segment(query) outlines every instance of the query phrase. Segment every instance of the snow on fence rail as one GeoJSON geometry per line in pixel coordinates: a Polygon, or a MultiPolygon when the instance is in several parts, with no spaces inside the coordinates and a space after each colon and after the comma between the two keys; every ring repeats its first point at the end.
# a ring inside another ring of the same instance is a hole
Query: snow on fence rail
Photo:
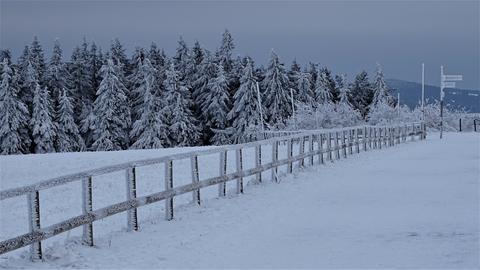
{"type": "MultiPolygon", "coordinates": [[[[324,163],[325,159],[329,161],[371,149],[379,149],[383,146],[391,146],[406,141],[409,136],[413,141],[417,135],[421,140],[426,138],[426,127],[424,123],[413,123],[405,125],[385,126],[367,126],[307,132],[243,144],[223,146],[206,150],[196,151],[151,159],[140,160],[86,171],[44,181],[32,185],[0,191],[0,201],[17,196],[26,196],[28,203],[28,215],[30,232],[0,242],[0,254],[2,254],[30,245],[31,259],[37,260],[42,258],[42,252],[41,241],[72,229],[83,226],[83,241],[86,245],[93,246],[93,222],[123,212],[127,212],[127,225],[130,230],[138,230],[137,208],[164,200],[165,204],[165,220],[172,220],[174,213],[174,197],[183,194],[191,192],[195,204],[201,204],[201,189],[213,185],[218,185],[218,196],[222,197],[226,195],[226,182],[236,180],[236,194],[243,194],[243,179],[248,176],[255,176],[257,182],[262,182],[262,172],[271,170],[271,180],[277,182],[278,178],[277,172],[279,166],[287,165],[287,173],[293,172],[293,162],[299,162],[299,167],[305,166],[305,162],[310,165],[314,165],[314,157],[317,156],[320,164],[324,163]],[[40,222],[40,191],[62,185],[80,180],[82,184],[82,214],[42,228],[40,222]],[[125,171],[127,201],[114,204],[93,211],[92,203],[94,199],[92,195],[92,177],[118,171],[125,171]],[[136,169],[142,166],[164,163],[165,169],[165,190],[137,198],[137,190],[136,186],[137,178],[136,169]],[[219,153],[219,171],[218,176],[199,181],[199,174],[198,157],[219,153]],[[191,168],[191,183],[174,188],[173,161],[189,159],[191,168]],[[244,169],[244,151],[248,148],[255,148],[255,167],[250,169],[244,169]],[[232,173],[227,173],[227,151],[235,151],[235,161],[236,171],[232,173]],[[272,152],[271,162],[264,163],[262,159],[262,146],[271,146],[272,152]],[[287,143],[287,158],[279,159],[279,143],[287,143]],[[293,155],[293,143],[299,143],[299,151],[297,155],[293,155]]],[[[1,213],[5,217],[9,213],[1,213]]]]}

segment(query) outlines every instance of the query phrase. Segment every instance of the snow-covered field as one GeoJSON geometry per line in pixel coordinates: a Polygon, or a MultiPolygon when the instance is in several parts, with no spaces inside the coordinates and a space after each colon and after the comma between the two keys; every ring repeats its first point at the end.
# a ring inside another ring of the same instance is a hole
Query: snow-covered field
{"type": "MultiPolygon", "coordinates": [[[[352,156],[326,165],[308,168],[291,176],[283,176],[280,185],[267,181],[260,185],[247,185],[244,195],[216,199],[216,186],[202,190],[203,203],[200,207],[187,204],[192,196],[187,193],[176,200],[175,221],[164,221],[163,202],[139,208],[140,232],[125,232],[126,219],[124,213],[94,223],[96,247],[91,248],[77,244],[81,232],[80,228],[43,242],[45,261],[40,263],[29,263],[27,248],[0,256],[0,267],[31,267],[35,268],[68,267],[135,268],[320,268],[324,267],[363,268],[480,268],[479,255],[479,188],[480,136],[472,133],[447,133],[441,142],[436,134],[429,134],[426,141],[414,142],[352,156]]],[[[1,189],[16,187],[44,179],[95,167],[148,157],[155,157],[189,149],[166,149],[150,151],[134,151],[110,153],[85,153],[0,157],[1,189]]],[[[42,227],[81,213],[80,183],[74,183],[41,192],[42,227]]],[[[0,202],[1,217],[0,241],[28,231],[25,198],[19,197],[0,202]]],[[[126,199],[123,174],[110,174],[101,179],[94,179],[94,209],[126,199]]],[[[140,171],[138,187],[140,196],[163,189],[162,166],[149,166],[140,171]]],[[[217,155],[200,159],[200,179],[218,174],[217,155]]],[[[176,186],[190,181],[189,160],[175,164],[176,186]]],[[[246,168],[253,166],[252,154],[246,153],[246,168]]],[[[265,158],[270,160],[268,148],[265,158]]],[[[229,171],[234,171],[232,162],[229,171]]],[[[267,172],[264,179],[270,179],[267,172]]]]}

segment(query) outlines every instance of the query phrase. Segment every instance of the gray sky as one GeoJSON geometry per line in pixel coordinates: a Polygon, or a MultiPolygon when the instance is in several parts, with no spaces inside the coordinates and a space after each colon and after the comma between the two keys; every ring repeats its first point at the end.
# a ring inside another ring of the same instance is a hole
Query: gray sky
{"type": "Polygon", "coordinates": [[[479,89],[479,1],[342,1],[338,2],[318,1],[110,1],[87,1],[83,0],[45,1],[0,0],[0,15],[1,47],[11,49],[15,57],[21,53],[23,46],[31,42],[33,36],[37,35],[48,56],[56,37],[60,38],[67,59],[74,46],[81,43],[83,37],[94,41],[103,48],[108,48],[112,38],[119,37],[129,53],[136,46],[148,47],[153,40],[170,55],[174,53],[180,34],[191,46],[197,38],[206,48],[213,50],[219,45],[222,31],[228,27],[234,38],[236,46],[235,54],[250,55],[260,64],[265,63],[273,47],[288,67],[294,57],[302,64],[310,60],[327,66],[337,73],[347,73],[350,79],[361,70],[374,71],[376,61],[382,64],[387,77],[420,82],[421,78],[421,61],[425,62],[427,73],[426,81],[430,84],[439,85],[439,65],[444,64],[448,74],[464,74],[464,81],[457,84],[459,88],[479,89]]]}

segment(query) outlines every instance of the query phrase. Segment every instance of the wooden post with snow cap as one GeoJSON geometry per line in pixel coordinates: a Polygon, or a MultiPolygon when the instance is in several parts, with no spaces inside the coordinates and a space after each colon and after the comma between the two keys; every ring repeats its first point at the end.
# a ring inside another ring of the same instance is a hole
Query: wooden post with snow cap
{"type": "MultiPolygon", "coordinates": [[[[31,233],[35,232],[41,229],[40,222],[40,209],[39,192],[40,191],[36,190],[29,193],[28,196],[29,229],[31,233]]],[[[43,257],[42,252],[41,241],[35,242],[30,245],[30,257],[32,261],[41,260],[43,257]]]]}
{"type": "MultiPolygon", "coordinates": [[[[256,145],[255,148],[255,167],[258,168],[262,165],[262,150],[261,145],[256,145]]],[[[262,181],[262,172],[258,172],[256,175],[256,181],[257,183],[261,183],[262,181]]]]}
{"type": "Polygon", "coordinates": [[[348,137],[349,153],[351,155],[353,154],[353,150],[354,138],[354,133],[355,129],[351,130],[348,131],[349,136],[348,137]]]}
{"type": "MultiPolygon", "coordinates": [[[[91,213],[93,209],[92,194],[92,176],[91,176],[84,178],[82,181],[82,213],[85,214],[91,213]]],[[[93,246],[94,245],[93,238],[93,222],[92,224],[91,222],[84,225],[83,226],[83,232],[82,239],[84,244],[89,246],[93,246]]]]}
{"type": "MultiPolygon", "coordinates": [[[[299,154],[302,155],[305,153],[305,136],[303,136],[300,138],[299,145],[299,154]]],[[[304,167],[304,158],[302,157],[299,161],[299,167],[302,168],[304,167]]]]}
{"type": "Polygon", "coordinates": [[[416,140],[415,139],[415,124],[412,124],[411,140],[412,141],[416,140]]]}
{"type": "Polygon", "coordinates": [[[335,157],[338,161],[340,158],[340,149],[339,140],[340,140],[339,136],[339,132],[337,130],[335,133],[335,145],[334,143],[335,151],[335,157]]]}
{"type": "Polygon", "coordinates": [[[279,143],[278,140],[276,140],[272,142],[272,163],[273,163],[271,171],[271,181],[274,182],[278,182],[278,167],[276,164],[278,161],[278,147],[279,143]]]}
{"type": "Polygon", "coordinates": [[[313,166],[314,164],[314,138],[316,135],[311,134],[309,137],[309,153],[310,157],[309,158],[310,162],[310,166],[313,166]]]}
{"type": "MultiPolygon", "coordinates": [[[[228,152],[227,151],[223,151],[219,153],[219,176],[225,176],[227,172],[227,156],[228,152]]],[[[225,197],[226,193],[226,181],[223,181],[218,184],[218,191],[219,197],[225,197]]]]}
{"type": "Polygon", "coordinates": [[[356,152],[359,153],[360,153],[360,147],[359,143],[360,145],[359,136],[359,129],[357,128],[355,128],[355,144],[356,152]]]}
{"type": "MultiPolygon", "coordinates": [[[[166,161],[165,162],[165,190],[167,191],[173,189],[173,162],[172,160],[168,160],[166,161]]],[[[165,200],[165,219],[168,220],[172,220],[174,215],[173,210],[173,197],[170,197],[165,200]]]]}
{"type": "MultiPolygon", "coordinates": [[[[136,171],[135,167],[131,167],[131,168],[126,169],[126,176],[127,196],[127,200],[132,200],[136,198],[136,171]]],[[[127,211],[127,226],[128,230],[133,231],[137,231],[138,229],[137,212],[137,208],[133,208],[127,211]]]]}
{"type": "Polygon", "coordinates": [[[362,134],[362,138],[363,148],[364,151],[367,151],[367,127],[364,127],[362,134]]]}
{"type": "Polygon", "coordinates": [[[328,154],[327,157],[328,161],[333,161],[332,145],[331,140],[332,142],[332,137],[333,137],[331,132],[328,133],[327,146],[327,150],[328,154]]]}
{"type": "Polygon", "coordinates": [[[243,175],[242,177],[243,171],[243,159],[242,148],[238,148],[237,150],[236,148],[236,167],[238,175],[236,189],[236,193],[239,194],[243,193],[243,175]]]}
{"type": "MultiPolygon", "coordinates": [[[[199,156],[195,155],[190,158],[191,160],[191,170],[192,184],[195,184],[199,182],[199,174],[198,157],[199,156]]],[[[201,204],[200,189],[195,189],[192,193],[193,204],[194,203],[198,205],[200,205],[201,204]]]]}
{"type": "Polygon", "coordinates": [[[318,142],[319,158],[319,162],[320,164],[324,164],[324,146],[323,148],[324,136],[326,135],[322,134],[319,134],[318,137],[318,142]]]}
{"type": "Polygon", "coordinates": [[[288,160],[287,173],[292,173],[293,169],[292,154],[293,156],[293,143],[291,138],[289,138],[287,144],[287,156],[288,160]]]}

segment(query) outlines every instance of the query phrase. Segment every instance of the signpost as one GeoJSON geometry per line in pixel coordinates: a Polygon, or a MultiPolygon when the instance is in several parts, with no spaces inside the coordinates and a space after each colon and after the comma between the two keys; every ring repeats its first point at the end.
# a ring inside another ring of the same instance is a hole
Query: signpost
{"type": "Polygon", "coordinates": [[[443,114],[444,98],[445,94],[444,92],[444,88],[455,88],[455,81],[459,81],[463,80],[463,76],[461,75],[445,75],[444,72],[444,68],[442,64],[441,69],[441,73],[440,94],[440,119],[441,117],[440,126],[440,139],[442,139],[443,135],[443,114]]]}

